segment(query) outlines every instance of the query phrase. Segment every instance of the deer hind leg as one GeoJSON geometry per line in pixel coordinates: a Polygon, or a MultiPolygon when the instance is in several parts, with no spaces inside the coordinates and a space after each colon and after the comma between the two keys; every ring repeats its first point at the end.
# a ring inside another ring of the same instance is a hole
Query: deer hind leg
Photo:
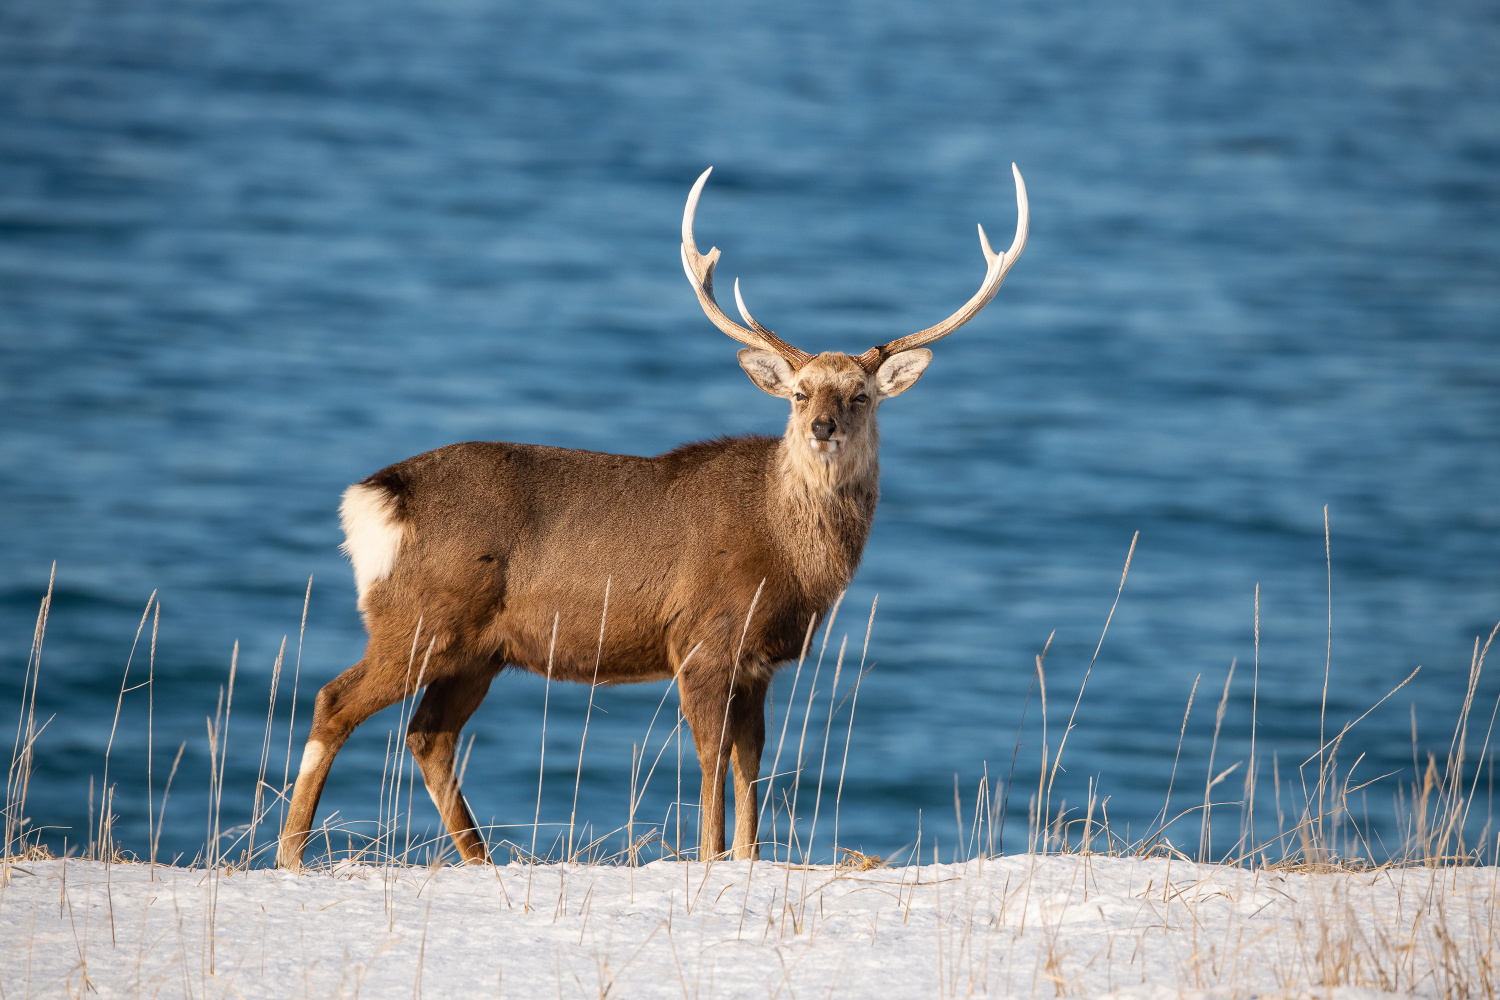
{"type": "Polygon", "coordinates": [[[464,863],[485,863],[488,859],[486,846],[463,796],[454,769],[455,753],[460,731],[483,700],[498,669],[486,668],[481,671],[435,682],[429,686],[409,725],[406,741],[423,773],[425,785],[464,863]]]}
{"type": "Polygon", "coordinates": [[[370,716],[405,697],[409,680],[406,663],[397,665],[374,658],[367,652],[366,657],[323,687],[317,696],[314,715],[278,848],[277,862],[280,867],[294,870],[299,869],[319,801],[334,757],[353,730],[370,716]]]}
{"type": "Polygon", "coordinates": [[[765,739],[764,705],[769,684],[762,682],[737,690],[729,705],[730,735],[735,793],[735,823],[732,850],[734,860],[754,860],[759,858],[758,791],[757,782],[765,739]]]}

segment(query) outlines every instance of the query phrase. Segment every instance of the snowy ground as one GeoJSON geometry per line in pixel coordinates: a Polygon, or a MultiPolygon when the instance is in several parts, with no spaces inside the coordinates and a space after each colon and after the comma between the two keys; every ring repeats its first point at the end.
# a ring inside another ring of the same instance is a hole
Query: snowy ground
{"type": "Polygon", "coordinates": [[[269,869],[216,875],[192,869],[54,861],[16,863],[0,896],[0,997],[33,997],[196,997],[824,997],[1293,995],[1356,998],[1392,992],[1432,996],[1495,996],[1496,868],[1405,869],[1356,874],[1304,874],[1077,855],[1035,856],[855,873],[768,864],[655,862],[640,868],[558,865],[431,869],[355,867],[299,876],[269,869]]]}

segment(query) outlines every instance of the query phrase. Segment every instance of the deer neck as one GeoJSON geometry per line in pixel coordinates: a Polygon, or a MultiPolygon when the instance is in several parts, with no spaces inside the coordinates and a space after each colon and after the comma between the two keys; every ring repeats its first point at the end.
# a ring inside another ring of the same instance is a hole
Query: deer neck
{"type": "Polygon", "coordinates": [[[878,433],[872,423],[867,433],[832,457],[812,452],[802,434],[789,430],[781,441],[774,503],[788,557],[804,587],[811,592],[827,592],[830,599],[845,588],[859,565],[879,496],[878,433]]]}

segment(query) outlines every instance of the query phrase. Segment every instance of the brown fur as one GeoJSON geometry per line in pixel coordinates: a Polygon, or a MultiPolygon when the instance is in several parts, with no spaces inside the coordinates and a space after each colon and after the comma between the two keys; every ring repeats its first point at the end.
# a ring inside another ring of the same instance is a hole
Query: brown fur
{"type": "Polygon", "coordinates": [[[546,674],[556,624],[553,678],[611,684],[676,678],[703,772],[700,858],[724,853],[724,782],[732,773],[736,786],[735,858],[755,856],[758,826],[754,788],[764,741],[764,701],[775,666],[797,656],[811,622],[825,614],[859,565],[878,500],[877,403],[914,383],[926,361],[919,359],[899,384],[867,372],[846,354],[821,354],[796,372],[754,372],[741,352],[747,372],[767,392],[792,398],[792,412],[783,438],[748,436],[691,444],[652,459],[521,444],[474,442],[451,445],[398,463],[364,480],[401,529],[399,550],[390,574],[370,584],[361,601],[370,640],[363,659],[322,689],[277,857],[285,868],[299,865],[328,769],[339,747],[361,721],[419,689],[427,688],[407,739],[442,817],[465,860],[484,861],[485,847],[452,774],[458,732],[484,697],[493,678],[507,665],[546,674]]]}

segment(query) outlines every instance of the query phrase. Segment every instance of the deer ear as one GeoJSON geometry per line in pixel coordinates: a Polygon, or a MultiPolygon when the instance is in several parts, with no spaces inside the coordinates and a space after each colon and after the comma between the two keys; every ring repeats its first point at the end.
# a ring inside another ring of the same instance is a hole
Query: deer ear
{"type": "Polygon", "coordinates": [[[881,398],[887,398],[899,395],[917,382],[932,359],[932,351],[925,349],[913,349],[893,355],[880,366],[876,373],[877,388],[881,398]]]}
{"type": "Polygon", "coordinates": [[[792,397],[795,374],[787,361],[775,352],[753,348],[744,348],[737,352],[739,363],[753,382],[763,391],[774,396],[788,398],[792,397]]]}

